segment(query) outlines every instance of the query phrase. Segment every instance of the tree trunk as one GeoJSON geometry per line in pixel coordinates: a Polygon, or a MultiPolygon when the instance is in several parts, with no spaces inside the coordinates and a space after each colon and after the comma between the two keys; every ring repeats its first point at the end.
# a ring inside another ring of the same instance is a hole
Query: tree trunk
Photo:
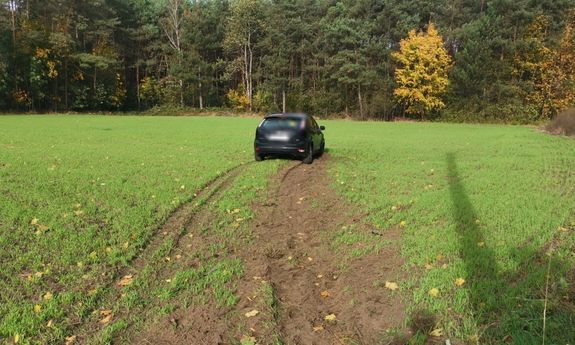
{"type": "Polygon", "coordinates": [[[181,79],[179,80],[180,90],[180,105],[183,109],[184,105],[184,87],[183,80],[181,79]]]}
{"type": "Polygon", "coordinates": [[[203,103],[202,88],[202,84],[200,80],[199,85],[199,104],[200,110],[203,110],[204,106],[203,103]]]}
{"type": "Polygon", "coordinates": [[[282,112],[285,113],[286,113],[286,92],[284,87],[282,90],[282,112]]]}
{"type": "Polygon", "coordinates": [[[364,114],[362,98],[361,89],[361,85],[358,85],[358,101],[360,113],[360,116],[361,120],[364,120],[364,114]]]}
{"type": "Polygon", "coordinates": [[[141,110],[141,106],[140,81],[140,70],[139,63],[137,63],[136,66],[136,84],[137,100],[138,108],[139,112],[141,110]]]}
{"type": "Polygon", "coordinates": [[[11,15],[11,20],[12,42],[12,47],[13,49],[12,54],[14,66],[14,91],[18,91],[18,74],[16,56],[16,4],[14,0],[9,3],[10,7],[11,15]]]}
{"type": "Polygon", "coordinates": [[[246,43],[244,46],[244,76],[243,74],[245,92],[247,97],[249,94],[249,70],[248,51],[248,46],[246,43]]]}
{"type": "Polygon", "coordinates": [[[253,52],[251,48],[251,34],[248,34],[248,38],[249,60],[249,64],[248,83],[248,87],[249,85],[248,92],[249,108],[250,112],[252,111],[253,89],[253,81],[252,77],[253,65],[253,52]]]}
{"type": "Polygon", "coordinates": [[[68,94],[69,90],[68,71],[68,58],[66,55],[64,63],[64,70],[65,74],[64,79],[64,83],[65,83],[64,88],[65,96],[64,94],[65,100],[65,108],[67,112],[69,109],[69,98],[68,94]]]}
{"type": "Polygon", "coordinates": [[[58,80],[56,77],[54,80],[54,112],[56,112],[57,113],[59,109],[58,106],[59,101],[58,98],[59,98],[58,93],[58,80]]]}
{"type": "Polygon", "coordinates": [[[198,86],[199,100],[199,104],[200,110],[203,110],[203,102],[202,89],[201,72],[201,68],[198,68],[198,81],[199,79],[198,86]]]}
{"type": "Polygon", "coordinates": [[[97,100],[96,87],[97,89],[97,67],[95,66],[94,65],[93,83],[93,98],[95,103],[97,100]]]}

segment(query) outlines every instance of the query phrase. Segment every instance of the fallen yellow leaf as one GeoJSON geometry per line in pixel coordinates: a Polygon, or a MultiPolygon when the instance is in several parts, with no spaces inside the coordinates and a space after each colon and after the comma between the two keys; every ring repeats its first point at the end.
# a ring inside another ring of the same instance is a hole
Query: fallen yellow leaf
{"type": "Polygon", "coordinates": [[[455,283],[456,285],[461,287],[462,286],[465,284],[465,279],[461,278],[457,278],[455,281],[455,283]]]}
{"type": "Polygon", "coordinates": [[[259,311],[258,311],[254,309],[255,310],[253,310],[249,312],[245,313],[245,317],[249,318],[252,317],[253,317],[259,314],[259,311]]]}
{"type": "Polygon", "coordinates": [[[468,337],[468,339],[471,345],[472,344],[479,344],[479,339],[480,339],[478,335],[472,335],[468,337]]]}
{"type": "Polygon", "coordinates": [[[109,323],[112,319],[112,315],[109,315],[105,317],[99,321],[101,324],[105,324],[109,323]]]}
{"type": "Polygon", "coordinates": [[[314,332],[319,332],[324,330],[323,326],[319,325],[320,326],[314,326],[313,329],[314,332]]]}
{"type": "Polygon", "coordinates": [[[485,242],[479,242],[477,243],[478,247],[484,247],[485,246],[485,242]]]}
{"type": "Polygon", "coordinates": [[[131,275],[125,275],[125,276],[121,278],[117,285],[123,287],[130,285],[132,282],[133,276],[131,275]]]}
{"type": "Polygon", "coordinates": [[[439,289],[435,288],[433,288],[429,290],[428,294],[433,297],[437,297],[439,294],[439,289]]]}
{"type": "Polygon", "coordinates": [[[52,319],[48,321],[46,326],[49,328],[51,328],[53,325],[53,321],[52,319]]]}
{"type": "Polygon", "coordinates": [[[385,284],[385,288],[393,291],[397,290],[399,287],[397,283],[395,282],[386,281],[385,284]]]}
{"type": "Polygon", "coordinates": [[[53,296],[54,295],[50,292],[46,292],[43,297],[44,300],[51,300],[53,296]]]}
{"type": "Polygon", "coordinates": [[[426,270],[429,270],[433,269],[433,265],[428,263],[429,264],[425,264],[425,266],[424,266],[426,270]]]}
{"type": "Polygon", "coordinates": [[[329,291],[325,290],[326,291],[323,291],[320,293],[321,297],[326,298],[330,297],[330,295],[329,291]]]}
{"type": "Polygon", "coordinates": [[[15,334],[14,337],[14,342],[15,344],[19,343],[21,336],[19,334],[15,334]]]}
{"type": "Polygon", "coordinates": [[[405,227],[406,223],[406,221],[401,221],[399,225],[402,227],[405,227]]]}
{"type": "Polygon", "coordinates": [[[101,324],[105,324],[109,323],[112,319],[113,316],[112,311],[113,310],[101,310],[100,313],[101,316],[104,316],[104,318],[99,321],[101,324]]]}
{"type": "Polygon", "coordinates": [[[65,340],[65,345],[70,345],[74,343],[76,339],[77,336],[75,335],[70,336],[65,338],[66,342],[65,340]]]}
{"type": "Polygon", "coordinates": [[[443,334],[443,329],[441,328],[437,328],[439,329],[435,329],[430,332],[429,335],[435,337],[441,337],[443,334]]]}
{"type": "Polygon", "coordinates": [[[336,321],[336,315],[334,314],[330,314],[326,316],[325,315],[324,320],[334,322],[332,321],[336,321]]]}
{"type": "Polygon", "coordinates": [[[40,313],[42,309],[42,306],[38,304],[36,304],[33,309],[36,314],[40,313]]]}
{"type": "Polygon", "coordinates": [[[37,225],[39,221],[39,219],[35,218],[33,218],[30,223],[32,225],[37,225]]]}

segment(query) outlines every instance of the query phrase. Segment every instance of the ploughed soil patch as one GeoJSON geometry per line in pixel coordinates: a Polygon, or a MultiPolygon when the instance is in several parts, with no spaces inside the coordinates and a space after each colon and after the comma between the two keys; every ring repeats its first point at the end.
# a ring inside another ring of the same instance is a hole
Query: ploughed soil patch
{"type": "Polygon", "coordinates": [[[382,232],[375,231],[358,216],[359,212],[349,205],[331,189],[327,169],[330,158],[325,156],[310,165],[290,162],[272,181],[267,200],[254,205],[256,216],[252,230],[253,241],[232,254],[243,261],[244,269],[236,290],[238,301],[233,307],[222,308],[208,303],[200,306],[194,305],[176,310],[136,338],[140,341],[157,344],[377,344],[390,335],[404,328],[405,310],[398,291],[385,288],[385,283],[405,279],[402,269],[403,262],[400,255],[400,232],[398,228],[382,232]],[[338,247],[333,244],[334,236],[344,229],[380,237],[386,244],[375,251],[353,256],[351,249],[361,250],[362,243],[354,243],[353,247],[338,247]]]}

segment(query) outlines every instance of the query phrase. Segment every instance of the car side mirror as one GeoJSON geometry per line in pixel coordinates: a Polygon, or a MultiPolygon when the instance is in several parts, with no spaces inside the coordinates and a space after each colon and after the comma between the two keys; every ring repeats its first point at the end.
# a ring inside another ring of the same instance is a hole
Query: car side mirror
{"type": "Polygon", "coordinates": [[[320,126],[320,130],[322,130],[322,131],[326,129],[325,126],[320,126]]]}

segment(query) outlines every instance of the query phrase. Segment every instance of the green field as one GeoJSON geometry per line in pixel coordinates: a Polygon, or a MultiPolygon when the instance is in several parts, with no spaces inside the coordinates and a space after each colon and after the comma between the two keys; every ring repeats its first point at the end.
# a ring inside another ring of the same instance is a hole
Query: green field
{"type": "MultiPolygon", "coordinates": [[[[257,118],[194,117],[0,116],[0,341],[37,344],[60,343],[77,331],[90,332],[78,326],[99,317],[94,311],[104,306],[118,313],[129,308],[131,315],[109,324],[97,341],[105,343],[116,330],[150,319],[145,311],[164,308],[186,288],[203,300],[214,299],[221,305],[234,305],[234,279],[242,274],[242,263],[226,258],[215,260],[208,255],[199,257],[200,266],[192,271],[171,263],[169,286],[159,286],[151,269],[169,253],[172,243],[167,239],[143,265],[142,273],[121,299],[114,299],[114,283],[153,239],[155,231],[178,206],[187,204],[204,185],[236,166],[253,160],[252,143],[257,118]]],[[[319,121],[327,126],[326,137],[329,151],[331,184],[364,212],[366,219],[382,231],[394,227],[402,227],[402,253],[409,278],[398,283],[410,312],[424,309],[434,315],[443,334],[472,343],[540,344],[543,334],[543,310],[546,303],[546,334],[549,344],[568,344],[575,339],[574,281],[575,215],[575,140],[547,135],[526,127],[399,123],[366,123],[342,121],[319,121]]],[[[210,233],[221,234],[221,245],[237,248],[250,241],[250,201],[265,191],[267,179],[285,162],[276,160],[250,165],[224,190],[218,202],[212,205],[215,223],[210,233]],[[226,224],[233,224],[238,219],[246,219],[236,232],[225,232],[226,224]]],[[[218,249],[207,247],[205,253],[218,249]]],[[[199,303],[195,298],[185,303],[199,303]]]]}
{"type": "Polygon", "coordinates": [[[403,255],[407,261],[407,269],[415,275],[402,285],[412,300],[412,308],[424,306],[437,316],[444,331],[473,343],[475,339],[481,339],[480,343],[495,344],[505,339],[517,344],[541,344],[544,298],[547,264],[551,258],[550,290],[547,314],[547,334],[554,344],[567,344],[575,340],[575,311],[573,307],[573,273],[575,241],[575,140],[544,135],[531,128],[517,127],[438,124],[355,124],[346,128],[345,136],[338,137],[333,152],[339,159],[332,172],[339,190],[355,202],[365,207],[371,221],[382,229],[397,226],[403,226],[403,255]],[[436,298],[429,294],[431,289],[438,289],[439,294],[436,298]],[[454,283],[459,277],[466,282],[460,287],[454,283]]]}

